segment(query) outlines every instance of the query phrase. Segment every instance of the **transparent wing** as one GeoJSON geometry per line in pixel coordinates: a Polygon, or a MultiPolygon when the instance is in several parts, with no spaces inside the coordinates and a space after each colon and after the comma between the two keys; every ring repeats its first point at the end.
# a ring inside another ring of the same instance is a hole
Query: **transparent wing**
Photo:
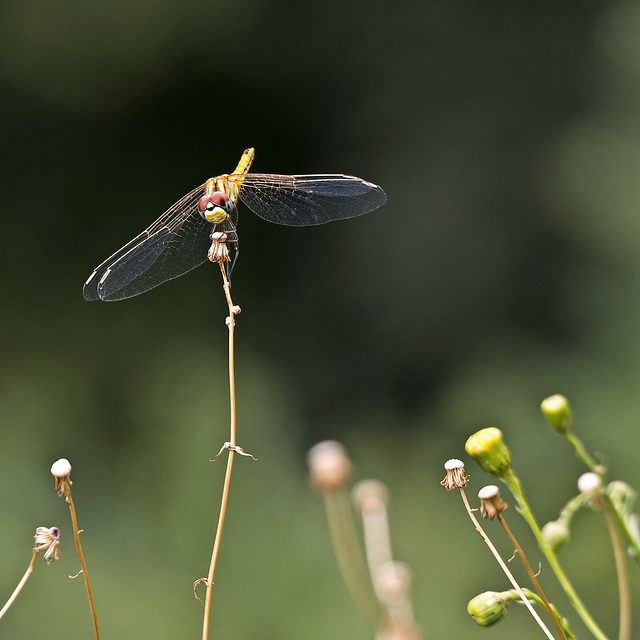
{"type": "Polygon", "coordinates": [[[197,202],[204,192],[204,184],[189,193],[177,202],[144,231],[96,268],[84,285],[83,294],[86,300],[116,301],[140,294],[166,281],[177,277],[198,266],[207,260],[212,225],[201,217],[197,209],[197,202]]]}
{"type": "Polygon", "coordinates": [[[296,175],[290,176],[265,174],[228,175],[229,182],[236,182],[239,187],[239,198],[250,210],[267,221],[288,226],[301,226],[322,224],[330,221],[355,217],[374,210],[386,203],[386,195],[379,186],[356,177],[336,174],[296,175]]]}

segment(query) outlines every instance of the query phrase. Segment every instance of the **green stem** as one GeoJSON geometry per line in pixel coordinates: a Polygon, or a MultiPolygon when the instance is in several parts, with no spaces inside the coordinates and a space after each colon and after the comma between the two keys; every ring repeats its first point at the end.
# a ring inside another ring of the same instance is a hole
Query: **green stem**
{"type": "Polygon", "coordinates": [[[598,466],[593,458],[589,454],[582,443],[581,440],[569,431],[567,431],[562,434],[563,436],[572,448],[577,456],[589,470],[602,476],[602,470],[598,468],[598,466]]]}
{"type": "Polygon", "coordinates": [[[637,540],[629,529],[627,520],[617,507],[606,492],[603,492],[602,497],[616,522],[618,528],[624,537],[632,552],[631,554],[636,562],[640,565],[640,547],[637,540]]]}
{"type": "Polygon", "coordinates": [[[544,554],[549,564],[574,608],[586,626],[597,640],[609,640],[593,619],[562,569],[554,553],[542,536],[541,531],[528,505],[521,487],[520,481],[510,468],[502,477],[517,501],[518,509],[529,525],[537,541],[539,547],[544,554]]]}
{"type": "MultiPolygon", "coordinates": [[[[566,636],[567,640],[576,640],[575,637],[571,632],[565,619],[561,617],[555,606],[548,602],[550,608],[558,623],[562,628],[566,636]]],[[[545,606],[544,600],[528,589],[522,589],[525,596],[531,601],[533,601],[542,606],[545,606]]]]}
{"type": "Polygon", "coordinates": [[[612,516],[605,502],[602,506],[602,511],[609,533],[613,547],[618,583],[620,609],[619,618],[619,640],[630,640],[631,636],[631,604],[626,554],[622,544],[612,516]]]}

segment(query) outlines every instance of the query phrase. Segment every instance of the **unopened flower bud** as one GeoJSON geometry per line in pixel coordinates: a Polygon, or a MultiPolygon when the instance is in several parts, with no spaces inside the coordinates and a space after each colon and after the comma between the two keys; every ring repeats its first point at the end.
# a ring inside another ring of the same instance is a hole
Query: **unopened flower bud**
{"type": "Polygon", "coordinates": [[[496,428],[491,427],[480,430],[469,438],[465,445],[465,449],[482,467],[487,472],[494,475],[501,476],[508,472],[511,467],[511,457],[508,449],[502,440],[502,432],[496,428]]]}
{"type": "Polygon", "coordinates": [[[598,474],[591,472],[583,473],[578,480],[578,488],[581,493],[588,493],[599,490],[602,486],[602,479],[598,474]]]}
{"type": "Polygon", "coordinates": [[[610,482],[607,486],[607,492],[613,503],[623,514],[628,515],[632,514],[633,507],[636,497],[636,492],[627,483],[617,480],[610,482]]]}
{"type": "Polygon", "coordinates": [[[570,538],[570,532],[568,526],[561,520],[547,522],[542,528],[541,535],[545,541],[553,551],[556,551],[562,547],[570,538]]]}
{"type": "Polygon", "coordinates": [[[488,591],[474,597],[468,604],[467,608],[468,612],[474,619],[478,625],[486,627],[492,625],[506,615],[507,611],[506,606],[507,604],[502,594],[497,592],[488,591]]]}
{"type": "Polygon", "coordinates": [[[541,404],[541,410],[551,427],[558,432],[563,433],[569,430],[572,419],[570,407],[566,398],[562,395],[556,394],[545,399],[541,404]]]}

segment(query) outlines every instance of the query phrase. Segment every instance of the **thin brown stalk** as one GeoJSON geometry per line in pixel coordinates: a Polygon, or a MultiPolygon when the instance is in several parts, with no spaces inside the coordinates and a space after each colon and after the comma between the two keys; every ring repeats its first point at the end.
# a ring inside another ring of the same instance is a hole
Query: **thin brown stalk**
{"type": "Polygon", "coordinates": [[[521,559],[528,574],[555,626],[562,640],[566,640],[566,636],[559,623],[556,616],[539,583],[535,574],[534,574],[523,550],[510,530],[505,520],[498,513],[497,517],[507,536],[513,545],[517,553],[521,559]]]}
{"type": "Polygon", "coordinates": [[[96,640],[100,640],[100,635],[98,625],[97,616],[87,569],[82,550],[79,536],[79,532],[77,524],[77,519],[74,504],[71,495],[70,489],[67,485],[65,492],[65,500],[69,506],[72,522],[73,532],[75,544],[88,597],[93,623],[96,640]]]}
{"type": "Polygon", "coordinates": [[[7,610],[8,610],[15,600],[29,577],[34,568],[34,564],[38,554],[38,550],[34,549],[31,561],[23,577],[6,603],[0,612],[0,617],[1,619],[7,610]]]}
{"type": "Polygon", "coordinates": [[[234,317],[237,311],[233,304],[230,293],[230,284],[228,280],[223,262],[219,262],[224,284],[224,289],[229,309],[229,315],[227,321],[229,332],[229,378],[230,400],[230,438],[228,444],[228,457],[225,475],[219,515],[210,566],[206,582],[206,592],[204,606],[204,614],[202,640],[207,640],[208,636],[213,582],[220,546],[228,499],[236,442],[236,414],[235,391],[234,354],[234,330],[235,324],[234,317]]]}

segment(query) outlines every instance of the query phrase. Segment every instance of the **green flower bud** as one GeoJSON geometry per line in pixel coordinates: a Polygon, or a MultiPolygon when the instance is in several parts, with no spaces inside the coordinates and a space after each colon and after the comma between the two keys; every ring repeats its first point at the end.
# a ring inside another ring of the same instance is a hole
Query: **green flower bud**
{"type": "Polygon", "coordinates": [[[481,465],[484,470],[493,475],[502,476],[510,470],[511,466],[511,457],[508,449],[502,440],[502,432],[496,428],[485,428],[472,435],[467,441],[465,445],[466,452],[476,460],[481,465]]]}
{"type": "Polygon", "coordinates": [[[569,540],[570,536],[569,526],[560,520],[546,522],[541,531],[541,535],[545,541],[553,551],[557,551],[559,549],[569,540]]]}
{"type": "Polygon", "coordinates": [[[545,399],[541,404],[541,410],[543,414],[552,428],[560,433],[568,432],[572,419],[570,407],[566,398],[562,395],[556,394],[545,399]]]}
{"type": "Polygon", "coordinates": [[[498,622],[507,612],[506,606],[507,604],[502,594],[498,592],[487,591],[474,597],[468,604],[467,609],[468,613],[472,616],[478,625],[486,627],[498,622]]]}
{"type": "Polygon", "coordinates": [[[626,516],[632,513],[636,495],[635,491],[626,483],[622,481],[611,481],[607,487],[607,492],[615,506],[626,516]]]}

